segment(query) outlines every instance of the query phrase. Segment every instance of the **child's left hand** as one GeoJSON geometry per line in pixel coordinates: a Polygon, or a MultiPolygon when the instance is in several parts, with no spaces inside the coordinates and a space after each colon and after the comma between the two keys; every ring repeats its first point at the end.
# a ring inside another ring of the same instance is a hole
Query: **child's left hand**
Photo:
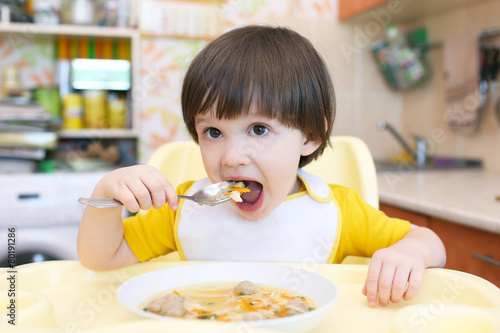
{"type": "Polygon", "coordinates": [[[422,283],[425,267],[422,257],[417,253],[409,253],[403,249],[399,248],[394,248],[396,245],[379,250],[373,254],[368,270],[368,274],[362,292],[367,298],[369,304],[373,306],[378,302],[383,306],[387,306],[389,302],[398,303],[401,299],[410,300],[416,296],[422,283]]]}
{"type": "Polygon", "coordinates": [[[368,270],[367,278],[364,286],[362,292],[367,298],[369,305],[377,305],[377,301],[383,306],[387,306],[389,302],[398,303],[401,299],[410,300],[416,296],[421,286],[426,267],[443,267],[446,260],[446,253],[443,244],[436,234],[429,229],[412,225],[411,230],[401,240],[389,247],[378,250],[373,255],[368,270]]]}

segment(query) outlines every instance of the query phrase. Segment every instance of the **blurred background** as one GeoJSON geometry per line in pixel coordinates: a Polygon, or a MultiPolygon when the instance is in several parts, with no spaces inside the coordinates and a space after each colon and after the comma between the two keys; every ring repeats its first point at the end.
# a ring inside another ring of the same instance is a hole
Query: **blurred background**
{"type": "Polygon", "coordinates": [[[499,42],[494,30],[500,25],[495,14],[500,8],[499,1],[446,0],[435,4],[429,0],[403,1],[281,0],[277,1],[249,0],[208,1],[58,0],[34,0],[30,1],[1,1],[0,70],[2,74],[2,101],[26,98],[42,104],[52,117],[50,125],[58,130],[58,146],[36,171],[58,168],[87,169],[110,165],[125,165],[147,161],[152,152],[164,142],[188,139],[181,117],[179,95],[183,73],[195,53],[209,41],[221,33],[238,26],[264,23],[289,26],[312,40],[326,60],[333,76],[338,100],[338,114],[334,133],[359,136],[367,143],[376,159],[385,159],[401,152],[401,146],[392,136],[379,130],[377,124],[381,119],[393,125],[402,135],[423,137],[430,141],[435,154],[482,159],[485,167],[498,170],[500,166],[499,122],[496,118],[494,96],[468,114],[466,101],[457,107],[447,100],[450,87],[464,83],[479,87],[479,47],[481,34],[494,31],[486,41],[493,47],[499,42]],[[389,49],[397,57],[397,48],[403,48],[398,70],[391,70],[389,49]],[[410,78],[407,83],[390,79],[408,74],[410,78]],[[83,149],[78,156],[66,156],[83,149]],[[93,142],[83,143],[77,139],[83,138],[93,142]],[[26,27],[17,22],[31,22],[26,27]]]}

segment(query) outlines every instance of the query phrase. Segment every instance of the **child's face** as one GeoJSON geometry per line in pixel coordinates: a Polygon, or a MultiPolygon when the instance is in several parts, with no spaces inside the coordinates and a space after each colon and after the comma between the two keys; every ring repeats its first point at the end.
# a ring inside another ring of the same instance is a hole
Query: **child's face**
{"type": "Polygon", "coordinates": [[[268,216],[285,198],[289,194],[297,192],[301,186],[297,176],[298,165],[301,155],[309,155],[318,148],[319,143],[309,140],[300,130],[284,126],[280,121],[266,117],[255,112],[251,112],[234,119],[218,119],[209,113],[195,117],[195,124],[205,168],[212,183],[226,180],[245,181],[251,192],[242,195],[243,202],[239,203],[234,202],[241,214],[247,218],[255,220],[268,216]]]}

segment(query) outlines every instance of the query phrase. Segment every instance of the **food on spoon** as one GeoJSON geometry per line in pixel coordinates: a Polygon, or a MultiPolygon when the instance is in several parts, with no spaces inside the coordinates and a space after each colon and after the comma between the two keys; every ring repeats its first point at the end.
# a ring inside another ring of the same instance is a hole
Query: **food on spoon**
{"type": "Polygon", "coordinates": [[[250,189],[246,188],[245,184],[242,182],[237,182],[228,188],[224,196],[228,196],[232,199],[237,202],[241,202],[243,201],[241,198],[241,194],[246,192],[250,192],[250,189]]]}
{"type": "Polygon", "coordinates": [[[232,282],[216,282],[199,284],[182,287],[171,292],[164,296],[160,296],[153,299],[149,299],[143,309],[156,314],[189,319],[207,319],[221,321],[240,321],[263,320],[290,316],[314,310],[316,306],[311,299],[288,289],[267,285],[256,284],[250,281],[241,281],[240,283],[232,282]]]}

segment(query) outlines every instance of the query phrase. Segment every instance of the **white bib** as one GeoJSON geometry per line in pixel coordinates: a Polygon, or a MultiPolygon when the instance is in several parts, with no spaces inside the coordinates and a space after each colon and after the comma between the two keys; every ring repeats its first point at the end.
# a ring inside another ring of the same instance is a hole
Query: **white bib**
{"type": "MultiPolygon", "coordinates": [[[[202,261],[206,260],[217,261],[263,261],[288,262],[326,263],[334,244],[337,228],[337,218],[338,214],[331,190],[323,180],[300,169],[299,174],[304,182],[309,194],[285,201],[281,204],[266,218],[259,220],[250,220],[241,216],[236,207],[229,203],[213,206],[201,206],[196,203],[186,200],[183,205],[177,230],[178,239],[186,260],[202,261]],[[332,199],[325,202],[317,201],[328,197],[332,199]]],[[[210,179],[206,178],[195,182],[188,193],[192,194],[201,188],[210,184],[210,179]]]]}

